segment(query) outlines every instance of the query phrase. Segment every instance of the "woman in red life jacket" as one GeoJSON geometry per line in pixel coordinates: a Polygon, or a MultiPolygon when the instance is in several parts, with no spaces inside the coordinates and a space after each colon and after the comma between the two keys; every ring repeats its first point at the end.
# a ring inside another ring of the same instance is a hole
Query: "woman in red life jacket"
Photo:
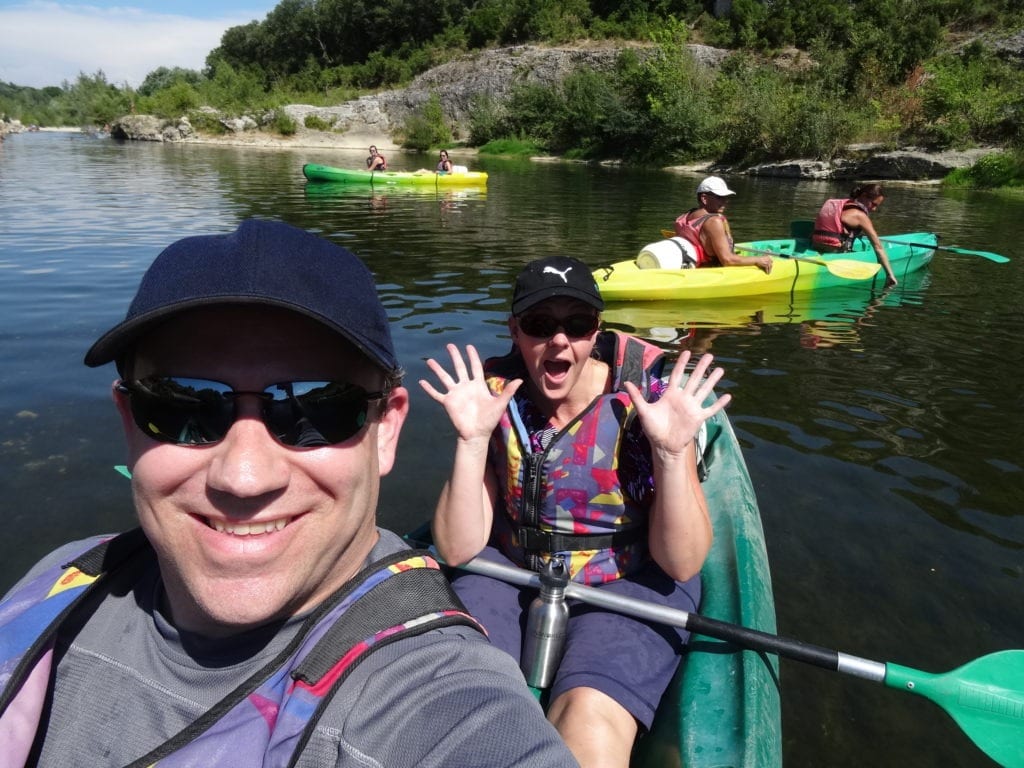
{"type": "Polygon", "coordinates": [[[698,186],[696,191],[698,206],[678,217],[675,222],[675,231],[677,236],[685,238],[695,246],[698,256],[698,267],[711,266],[737,266],[754,265],[770,274],[772,267],[771,256],[746,257],[735,253],[732,237],[724,211],[729,198],[735,194],[720,177],[711,176],[704,179],[698,186]]]}
{"type": "Polygon", "coordinates": [[[369,146],[369,155],[366,160],[367,169],[371,171],[383,171],[387,169],[387,162],[385,157],[377,150],[376,146],[369,146]]]}
{"type": "Polygon", "coordinates": [[[826,200],[815,219],[811,243],[822,253],[851,251],[855,238],[867,236],[873,247],[878,261],[887,274],[886,286],[895,286],[897,282],[884,247],[869,217],[885,201],[881,184],[873,183],[853,188],[848,198],[835,198],[826,200]]]}

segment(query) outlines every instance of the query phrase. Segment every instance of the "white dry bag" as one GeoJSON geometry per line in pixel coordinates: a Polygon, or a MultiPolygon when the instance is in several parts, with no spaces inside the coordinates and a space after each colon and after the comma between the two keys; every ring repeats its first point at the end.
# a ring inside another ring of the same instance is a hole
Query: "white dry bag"
{"type": "Polygon", "coordinates": [[[636,258],[636,264],[639,269],[688,269],[697,267],[697,253],[693,244],[684,238],[677,236],[661,240],[648,244],[641,250],[636,258]]]}

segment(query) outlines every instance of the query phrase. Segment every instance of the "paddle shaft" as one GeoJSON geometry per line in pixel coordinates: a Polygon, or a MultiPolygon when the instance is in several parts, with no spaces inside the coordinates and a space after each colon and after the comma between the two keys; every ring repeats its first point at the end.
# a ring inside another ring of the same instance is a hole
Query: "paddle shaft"
{"type": "Polygon", "coordinates": [[[812,263],[823,267],[836,277],[851,280],[868,280],[874,278],[882,266],[878,263],[872,264],[858,260],[842,259],[825,259],[800,256],[776,251],[758,249],[741,245],[736,247],[737,250],[787,259],[812,263]]]}
{"type": "Polygon", "coordinates": [[[735,247],[737,251],[741,251],[769,256],[813,263],[821,266],[828,267],[828,263],[826,260],[807,257],[802,257],[769,250],[758,249],[746,246],[739,245],[735,247]]]}
{"type": "Polygon", "coordinates": [[[1010,261],[1010,258],[995,253],[961,248],[950,246],[941,246],[936,244],[918,243],[911,243],[899,239],[882,237],[880,239],[884,242],[899,244],[911,247],[943,251],[960,254],[980,256],[996,263],[1006,263],[1010,261]]]}
{"type": "MultiPolygon", "coordinates": [[[[829,266],[825,260],[794,256],[774,251],[758,249],[746,246],[736,246],[736,250],[771,256],[775,257],[788,258],[800,261],[805,261],[823,266],[829,266]]],[[[671,238],[676,236],[674,232],[663,228],[661,232],[664,237],[671,238]]]]}
{"type": "MultiPolygon", "coordinates": [[[[892,688],[925,697],[945,710],[980,749],[1005,768],[1024,768],[1024,742],[1021,738],[1021,723],[1024,718],[1024,650],[1008,650],[986,655],[948,673],[932,674],[896,664],[874,661],[676,609],[569,582],[564,589],[565,597],[645,620],[679,627],[701,635],[719,639],[758,652],[767,652],[829,670],[884,684],[892,688]]],[[[540,575],[534,572],[478,558],[457,567],[516,585],[541,589],[540,575]]]]}
{"type": "MultiPolygon", "coordinates": [[[[679,627],[692,632],[727,641],[752,650],[773,653],[783,657],[877,682],[885,681],[886,663],[872,661],[799,641],[724,622],[697,614],[628,598],[620,595],[571,582],[565,588],[566,597],[637,618],[679,627]]],[[[458,568],[521,586],[540,588],[539,574],[475,557],[458,568]]]]}

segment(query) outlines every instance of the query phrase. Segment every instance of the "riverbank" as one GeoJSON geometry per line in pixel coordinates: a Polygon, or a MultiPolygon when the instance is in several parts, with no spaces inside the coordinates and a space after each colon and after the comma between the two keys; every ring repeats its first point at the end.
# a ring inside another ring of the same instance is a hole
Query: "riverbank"
{"type": "MultiPolygon", "coordinates": [[[[844,155],[832,160],[794,159],[762,164],[747,168],[730,166],[710,161],[667,166],[663,170],[688,175],[713,173],[813,180],[848,179],[927,184],[939,184],[943,178],[956,169],[969,168],[984,156],[1002,150],[992,147],[933,152],[911,147],[898,150],[887,150],[877,145],[857,145],[848,148],[844,155]]],[[[387,137],[359,130],[345,132],[321,131],[299,128],[293,136],[283,136],[257,130],[220,136],[194,135],[182,140],[186,143],[228,145],[272,150],[313,149],[362,150],[373,144],[385,153],[397,154],[408,152],[387,137]]],[[[474,156],[480,153],[477,148],[453,145],[453,150],[461,156],[474,156]]],[[[546,155],[529,158],[536,162],[567,162],[562,158],[546,155]]],[[[599,164],[614,165],[619,161],[605,160],[599,164]]]]}

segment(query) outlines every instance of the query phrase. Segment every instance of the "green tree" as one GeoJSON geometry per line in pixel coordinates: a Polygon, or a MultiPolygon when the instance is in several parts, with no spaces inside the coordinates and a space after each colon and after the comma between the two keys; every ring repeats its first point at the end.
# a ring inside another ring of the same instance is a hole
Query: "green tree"
{"type": "Polygon", "coordinates": [[[179,83],[195,86],[203,81],[203,75],[195,70],[178,67],[169,68],[161,66],[147,74],[137,92],[141,96],[150,96],[160,90],[170,88],[179,83]]]}
{"type": "Polygon", "coordinates": [[[426,103],[406,120],[403,131],[404,135],[403,147],[420,151],[426,151],[432,148],[448,146],[452,141],[452,133],[444,118],[439,95],[434,91],[426,103]]]}
{"type": "Polygon", "coordinates": [[[80,72],[74,84],[64,83],[62,87],[63,93],[59,100],[62,119],[69,120],[67,124],[83,126],[101,126],[129,112],[132,93],[127,88],[121,89],[107,82],[106,75],[99,69],[93,76],[80,72]]]}

